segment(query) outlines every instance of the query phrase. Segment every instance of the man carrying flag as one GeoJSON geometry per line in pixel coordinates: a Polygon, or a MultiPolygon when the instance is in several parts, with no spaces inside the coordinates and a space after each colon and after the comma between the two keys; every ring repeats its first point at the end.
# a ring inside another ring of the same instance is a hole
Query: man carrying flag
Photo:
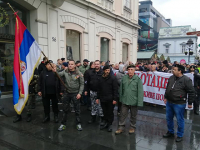
{"type": "Polygon", "coordinates": [[[13,102],[15,111],[17,112],[19,121],[21,120],[21,116],[20,116],[23,110],[28,99],[29,93],[28,89],[30,81],[32,80],[34,71],[40,59],[41,54],[41,50],[39,46],[35,40],[29,32],[26,27],[22,22],[17,13],[14,13],[16,17],[15,34],[15,45],[14,54],[13,75],[13,102]]]}

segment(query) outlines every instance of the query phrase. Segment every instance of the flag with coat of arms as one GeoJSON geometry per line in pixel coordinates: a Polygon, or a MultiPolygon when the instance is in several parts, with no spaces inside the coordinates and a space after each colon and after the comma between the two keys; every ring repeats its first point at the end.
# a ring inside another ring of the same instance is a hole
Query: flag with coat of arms
{"type": "Polygon", "coordinates": [[[18,13],[14,13],[16,17],[15,34],[15,43],[14,54],[13,75],[13,102],[15,111],[20,115],[22,112],[28,99],[29,93],[29,84],[32,80],[34,71],[38,64],[41,56],[41,50],[39,46],[35,40],[21,20],[17,14],[18,13]]]}

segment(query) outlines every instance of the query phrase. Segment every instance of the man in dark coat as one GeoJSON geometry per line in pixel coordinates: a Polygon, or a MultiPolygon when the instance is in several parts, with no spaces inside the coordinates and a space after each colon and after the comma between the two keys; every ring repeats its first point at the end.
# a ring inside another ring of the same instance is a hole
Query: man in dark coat
{"type": "Polygon", "coordinates": [[[176,115],[178,127],[177,134],[176,142],[178,142],[182,141],[182,139],[184,132],[184,124],[185,126],[184,120],[184,116],[187,99],[188,99],[188,108],[192,108],[192,104],[195,98],[195,92],[191,79],[184,75],[183,74],[185,71],[185,67],[181,65],[175,65],[175,67],[173,69],[173,75],[169,78],[167,86],[165,93],[165,97],[164,101],[166,105],[166,116],[168,131],[167,133],[162,136],[166,138],[173,137],[174,137],[174,121],[173,119],[176,115]]]}
{"type": "Polygon", "coordinates": [[[100,66],[100,61],[96,60],[95,63],[95,69],[88,72],[88,73],[85,78],[85,85],[84,83],[85,89],[85,95],[88,95],[90,92],[91,108],[91,116],[92,116],[90,121],[87,123],[91,123],[90,124],[95,122],[96,120],[96,116],[102,117],[101,118],[102,121],[103,119],[103,112],[101,107],[99,103],[98,105],[96,102],[97,97],[97,93],[99,86],[99,81],[103,73],[103,71],[100,66]]]}
{"type": "MultiPolygon", "coordinates": [[[[90,62],[90,68],[89,69],[85,71],[84,76],[84,88],[85,86],[85,85],[87,82],[88,77],[90,72],[94,70],[95,66],[95,63],[94,62],[90,62]]],[[[85,95],[85,87],[84,89],[84,94],[87,98],[87,101],[84,103],[86,103],[88,108],[86,109],[90,111],[91,111],[91,102],[89,94],[85,95]]]]}
{"type": "MultiPolygon", "coordinates": [[[[60,80],[56,77],[55,72],[52,71],[53,68],[51,66],[49,62],[47,62],[45,63],[46,69],[40,74],[39,78],[38,87],[38,95],[41,96],[42,96],[42,98],[44,109],[45,117],[43,121],[43,123],[50,121],[50,99],[52,102],[52,106],[54,114],[54,122],[57,123],[58,123],[58,98],[59,94],[62,95],[63,91],[63,89],[61,85],[60,80]]],[[[56,71],[56,66],[54,66],[55,68],[56,71]]]]}
{"type": "Polygon", "coordinates": [[[115,76],[111,75],[110,74],[111,71],[110,66],[106,65],[108,66],[104,66],[103,70],[104,72],[99,81],[99,86],[97,94],[97,98],[96,102],[99,103],[99,98],[101,102],[101,106],[103,110],[103,114],[104,114],[103,120],[105,120],[105,123],[100,129],[108,128],[108,132],[111,132],[112,130],[112,123],[114,119],[114,115],[113,111],[114,109],[114,105],[117,103],[118,89],[117,81],[115,76]]]}

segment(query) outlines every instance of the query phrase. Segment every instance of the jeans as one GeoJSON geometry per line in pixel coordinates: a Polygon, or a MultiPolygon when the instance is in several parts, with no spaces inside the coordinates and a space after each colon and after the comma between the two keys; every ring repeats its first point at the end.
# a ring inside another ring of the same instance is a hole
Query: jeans
{"type": "Polygon", "coordinates": [[[174,119],[173,121],[174,116],[176,116],[178,128],[177,132],[177,136],[179,137],[183,137],[184,131],[184,123],[185,125],[184,119],[184,115],[186,104],[175,104],[168,102],[167,101],[166,108],[166,118],[167,122],[168,130],[170,133],[174,134],[174,119]]]}

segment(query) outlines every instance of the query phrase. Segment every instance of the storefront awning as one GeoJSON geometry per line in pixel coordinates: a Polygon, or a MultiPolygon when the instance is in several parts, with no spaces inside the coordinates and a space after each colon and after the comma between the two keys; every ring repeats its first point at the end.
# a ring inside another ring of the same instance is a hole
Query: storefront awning
{"type": "Polygon", "coordinates": [[[151,59],[155,52],[156,51],[152,51],[150,52],[147,51],[143,52],[137,52],[137,59],[151,59]]]}

